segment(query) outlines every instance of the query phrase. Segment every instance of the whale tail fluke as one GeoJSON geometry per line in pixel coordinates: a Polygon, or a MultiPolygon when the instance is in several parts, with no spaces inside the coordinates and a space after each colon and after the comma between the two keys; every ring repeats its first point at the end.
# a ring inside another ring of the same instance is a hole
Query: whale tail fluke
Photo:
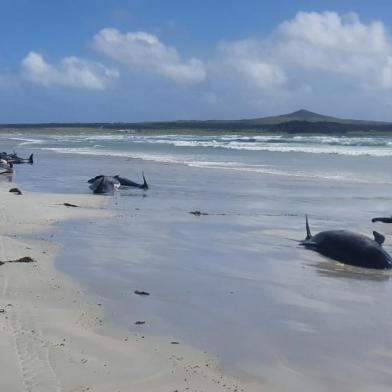
{"type": "Polygon", "coordinates": [[[149,189],[149,187],[145,178],[144,173],[144,172],[142,173],[143,179],[143,183],[141,187],[141,188],[145,190],[149,189]]]}
{"type": "Polygon", "coordinates": [[[28,159],[28,163],[33,164],[34,163],[33,159],[33,155],[35,154],[31,154],[28,159]]]}
{"type": "Polygon", "coordinates": [[[306,231],[307,235],[305,240],[310,240],[312,237],[309,226],[308,220],[308,216],[306,213],[306,231]]]}

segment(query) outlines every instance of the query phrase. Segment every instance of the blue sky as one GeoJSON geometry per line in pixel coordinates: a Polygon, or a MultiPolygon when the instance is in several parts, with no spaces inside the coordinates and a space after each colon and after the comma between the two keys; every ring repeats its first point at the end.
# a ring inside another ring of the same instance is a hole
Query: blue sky
{"type": "Polygon", "coordinates": [[[243,118],[283,113],[303,108],[331,115],[392,121],[392,2],[384,0],[365,1],[259,1],[253,0],[231,1],[83,0],[78,1],[22,0],[0,0],[0,122],[101,121],[133,121],[178,119],[243,118]]]}

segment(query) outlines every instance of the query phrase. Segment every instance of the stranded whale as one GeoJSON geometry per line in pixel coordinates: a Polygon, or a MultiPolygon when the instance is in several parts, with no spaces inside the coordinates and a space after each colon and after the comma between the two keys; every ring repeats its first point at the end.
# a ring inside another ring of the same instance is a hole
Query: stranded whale
{"type": "MultiPolygon", "coordinates": [[[[113,176],[109,176],[99,175],[95,177],[88,180],[88,183],[90,183],[90,189],[94,190],[93,187],[96,187],[98,183],[97,181],[103,179],[101,178],[106,177],[104,183],[110,181],[116,184],[116,189],[120,188],[126,188],[133,187],[145,190],[149,190],[149,187],[145,178],[144,173],[143,174],[143,182],[142,184],[138,183],[135,182],[123,177],[121,177],[118,175],[113,176]]],[[[105,192],[94,192],[97,193],[107,193],[107,191],[105,192]]],[[[109,187],[109,191],[113,191],[114,190],[109,187]]]]}
{"type": "Polygon", "coordinates": [[[373,230],[374,240],[366,236],[345,230],[336,230],[324,231],[312,236],[310,232],[308,221],[308,217],[306,215],[306,224],[307,238],[299,244],[307,248],[315,251],[323,255],[342,263],[364,268],[381,269],[392,269],[392,258],[382,247],[385,237],[373,230]]]}
{"type": "Polygon", "coordinates": [[[33,158],[33,154],[30,155],[29,158],[22,158],[18,156],[15,152],[13,154],[9,154],[5,152],[1,152],[0,154],[0,158],[8,162],[6,163],[19,164],[26,163],[33,164],[34,162],[33,158]]]}
{"type": "Polygon", "coordinates": [[[111,176],[100,175],[87,181],[92,185],[89,186],[91,190],[92,190],[94,194],[98,194],[111,193],[115,190],[117,190],[120,186],[120,184],[118,180],[112,176],[111,176]]]}
{"type": "Polygon", "coordinates": [[[143,184],[140,184],[132,181],[126,178],[122,177],[118,176],[120,175],[115,175],[114,178],[116,178],[120,183],[122,187],[134,187],[146,190],[150,188],[149,187],[147,183],[143,172],[143,184]]]}

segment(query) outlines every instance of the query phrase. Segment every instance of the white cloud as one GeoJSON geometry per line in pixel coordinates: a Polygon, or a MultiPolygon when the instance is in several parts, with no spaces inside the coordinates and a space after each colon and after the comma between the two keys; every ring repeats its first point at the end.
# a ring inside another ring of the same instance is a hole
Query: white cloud
{"type": "Polygon", "coordinates": [[[298,12],[294,19],[281,23],[270,37],[263,39],[250,38],[238,41],[221,44],[219,49],[223,57],[222,64],[234,76],[241,77],[256,89],[271,90],[284,89],[306,91],[305,87],[317,82],[312,71],[321,72],[326,80],[334,74],[349,82],[356,84],[365,89],[392,89],[392,43],[386,32],[382,22],[377,21],[366,24],[360,21],[359,17],[354,13],[341,16],[335,12],[298,12]]]}
{"type": "Polygon", "coordinates": [[[223,73],[223,75],[230,75],[234,78],[240,77],[246,80],[248,84],[258,89],[270,89],[284,86],[287,81],[285,73],[281,66],[276,63],[274,59],[263,53],[262,46],[256,41],[249,39],[248,40],[238,41],[230,43],[224,43],[219,46],[220,51],[224,68],[228,70],[230,74],[223,73]]]}
{"type": "Polygon", "coordinates": [[[338,74],[349,80],[353,80],[360,83],[362,87],[388,89],[392,87],[390,73],[392,49],[390,40],[382,23],[378,21],[367,24],[362,23],[357,15],[353,13],[341,16],[335,12],[313,13],[299,12],[293,20],[282,23],[278,28],[276,34],[276,55],[287,67],[296,66],[306,70],[315,70],[338,74]]]}
{"type": "Polygon", "coordinates": [[[22,60],[22,70],[24,78],[30,81],[47,87],[54,85],[58,85],[67,87],[103,90],[112,82],[119,77],[118,71],[113,69],[106,68],[102,64],[85,60],[75,57],[67,57],[62,59],[58,65],[54,65],[48,64],[40,54],[35,52],[31,52],[22,60]]]}
{"type": "Polygon", "coordinates": [[[142,70],[147,70],[164,76],[177,83],[193,83],[202,82],[206,77],[206,71],[203,62],[195,57],[185,61],[174,47],[166,46],[154,35],[144,32],[126,33],[124,34],[113,28],[105,28],[95,35],[93,41],[93,46],[96,50],[117,61],[125,64],[133,69],[142,70]]]}
{"type": "Polygon", "coordinates": [[[357,14],[352,13],[341,16],[335,12],[325,12],[321,13],[313,12],[298,12],[294,19],[282,23],[278,28],[278,33],[283,41],[301,43],[324,50],[330,49],[343,51],[347,53],[383,53],[390,48],[385,33],[384,25],[380,22],[373,22],[367,25],[362,23],[357,14]]]}
{"type": "MultiPolygon", "coordinates": [[[[187,113],[188,118],[199,110],[217,118],[223,113],[226,118],[257,115],[270,112],[278,112],[303,107],[322,111],[326,106],[339,115],[349,110],[353,116],[369,110],[389,116],[389,96],[392,90],[392,41],[383,23],[379,21],[364,22],[354,13],[344,15],[330,12],[299,12],[292,18],[281,23],[268,35],[221,43],[211,50],[211,56],[203,58],[186,57],[180,49],[165,44],[155,35],[140,31],[123,33],[113,28],[106,28],[98,32],[92,39],[92,47],[108,61],[125,68],[137,78],[124,78],[124,85],[119,87],[118,92],[128,97],[130,91],[145,99],[146,106],[160,108],[166,97],[178,113],[187,113]],[[145,86],[155,86],[158,78],[178,84],[190,85],[185,94],[183,90],[166,83],[164,89],[157,87],[157,94],[145,94],[145,86]]],[[[72,57],[65,58],[56,64],[48,64],[40,54],[32,52],[22,61],[23,74],[26,79],[45,86],[56,85],[95,89],[103,89],[120,76],[118,72],[98,63],[72,57]]],[[[3,84],[0,74],[0,89],[3,84]]],[[[20,80],[19,73],[14,79],[20,80]]]]}

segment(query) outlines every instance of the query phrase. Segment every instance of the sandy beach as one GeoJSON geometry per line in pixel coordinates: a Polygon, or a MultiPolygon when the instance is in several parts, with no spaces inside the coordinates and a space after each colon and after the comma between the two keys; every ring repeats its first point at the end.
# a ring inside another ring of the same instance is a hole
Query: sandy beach
{"type": "Polygon", "coordinates": [[[0,308],[3,333],[1,362],[7,376],[3,379],[6,391],[220,391],[328,392],[332,389],[347,392],[389,391],[392,380],[391,273],[386,271],[370,271],[344,266],[297,245],[305,236],[305,214],[309,215],[312,233],[335,228],[349,229],[369,236],[375,229],[386,236],[385,249],[391,253],[391,225],[371,223],[371,217],[390,215],[390,156],[348,155],[345,139],[341,141],[345,150],[331,159],[329,153],[239,151],[212,147],[174,147],[165,143],[137,143],[117,135],[30,135],[4,137],[3,144],[10,151],[16,149],[23,157],[35,152],[35,164],[17,167],[11,183],[2,182],[1,202],[3,215],[4,261],[30,255],[36,263],[6,263],[0,266],[1,282],[6,282],[0,308]],[[119,174],[139,182],[143,171],[150,186],[150,190],[124,189],[112,195],[92,195],[86,180],[99,173],[119,174]],[[21,196],[9,194],[8,189],[16,185],[24,192],[21,196]],[[146,290],[150,296],[135,295],[134,290],[146,290]],[[64,207],[64,202],[75,204],[80,208],[64,207]]]}
{"type": "Polygon", "coordinates": [[[6,263],[0,266],[0,284],[1,300],[0,304],[1,390],[9,392],[78,391],[181,391],[185,390],[200,391],[231,391],[256,390],[250,385],[246,386],[234,377],[227,376],[219,369],[216,359],[209,355],[169,341],[149,336],[135,335],[108,330],[101,320],[102,313],[99,299],[89,294],[85,288],[79,285],[53,267],[54,258],[63,251],[57,243],[39,239],[41,234],[50,234],[57,222],[74,218],[94,220],[110,218],[110,214],[104,208],[104,200],[88,195],[25,193],[19,196],[9,193],[7,184],[2,183],[0,189],[1,237],[0,260],[6,261],[28,256],[35,260],[31,263],[6,263]],[[64,202],[75,204],[80,208],[64,207],[64,202]]]}

